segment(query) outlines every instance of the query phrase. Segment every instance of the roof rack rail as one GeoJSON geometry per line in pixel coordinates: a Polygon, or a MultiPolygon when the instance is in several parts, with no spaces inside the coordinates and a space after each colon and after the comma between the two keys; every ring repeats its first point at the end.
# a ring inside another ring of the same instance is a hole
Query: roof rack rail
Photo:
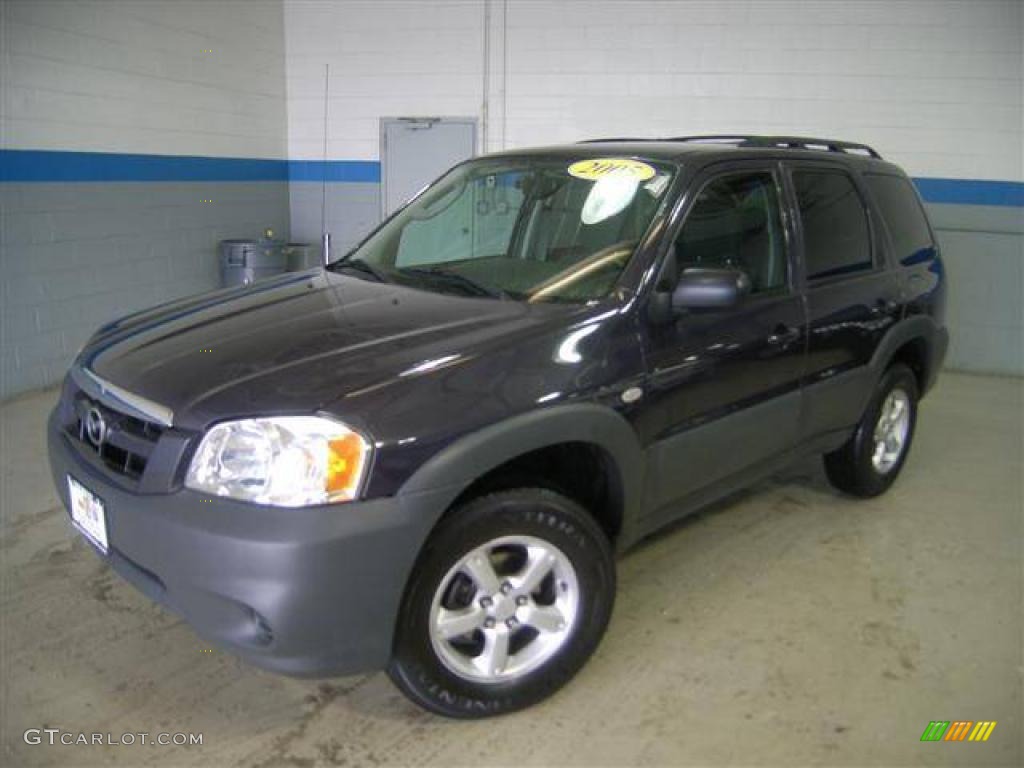
{"type": "Polygon", "coordinates": [[[668,141],[720,143],[733,143],[740,147],[764,147],[818,150],[851,154],[865,154],[876,159],[881,159],[881,155],[873,148],[865,144],[819,138],[792,136],[731,135],[697,135],[693,136],[673,137],[668,141]]]}
{"type": "Polygon", "coordinates": [[[624,142],[645,142],[658,141],[659,139],[647,137],[611,137],[609,138],[601,138],[581,140],[576,143],[580,144],[603,143],[624,142]]]}

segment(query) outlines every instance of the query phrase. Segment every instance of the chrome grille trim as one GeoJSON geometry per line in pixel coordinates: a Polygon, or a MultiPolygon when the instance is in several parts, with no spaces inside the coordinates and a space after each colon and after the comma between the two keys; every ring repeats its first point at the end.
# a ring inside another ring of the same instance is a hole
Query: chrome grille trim
{"type": "Polygon", "coordinates": [[[75,364],[71,370],[71,377],[80,389],[88,395],[113,409],[142,420],[168,427],[173,426],[173,411],[169,408],[127,391],[103,379],[80,364],[75,364]]]}

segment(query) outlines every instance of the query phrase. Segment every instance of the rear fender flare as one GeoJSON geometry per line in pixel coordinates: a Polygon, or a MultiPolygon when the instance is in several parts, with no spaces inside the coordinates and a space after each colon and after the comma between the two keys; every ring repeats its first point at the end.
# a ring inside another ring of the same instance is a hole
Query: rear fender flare
{"type": "Polygon", "coordinates": [[[903,319],[887,332],[872,355],[869,365],[873,382],[877,382],[891,363],[897,351],[908,342],[919,340],[923,341],[925,346],[924,377],[925,386],[920,394],[923,395],[935,378],[937,361],[940,356],[936,347],[936,340],[939,330],[932,318],[921,315],[903,319]]]}

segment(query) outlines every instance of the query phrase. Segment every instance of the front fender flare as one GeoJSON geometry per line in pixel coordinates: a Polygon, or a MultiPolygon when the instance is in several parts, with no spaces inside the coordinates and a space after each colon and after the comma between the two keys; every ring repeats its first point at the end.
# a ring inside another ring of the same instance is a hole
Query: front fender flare
{"type": "Polygon", "coordinates": [[[595,445],[606,452],[614,464],[622,492],[623,512],[623,531],[627,530],[631,521],[630,511],[639,510],[643,485],[643,453],[636,432],[627,420],[610,408],[594,404],[585,403],[561,405],[529,412],[512,417],[461,437],[425,462],[398,490],[398,495],[447,490],[437,497],[445,502],[437,512],[438,518],[473,481],[506,462],[531,451],[562,443],[577,442],[595,445]]]}

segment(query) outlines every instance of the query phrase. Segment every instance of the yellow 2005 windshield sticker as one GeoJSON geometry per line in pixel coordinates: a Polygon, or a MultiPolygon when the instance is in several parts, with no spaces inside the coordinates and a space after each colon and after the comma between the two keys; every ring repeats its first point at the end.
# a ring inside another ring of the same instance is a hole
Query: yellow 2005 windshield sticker
{"type": "Polygon", "coordinates": [[[588,180],[596,180],[612,176],[629,178],[640,182],[653,178],[656,174],[655,169],[646,163],[626,158],[594,158],[575,162],[568,167],[568,174],[578,178],[588,180]]]}

